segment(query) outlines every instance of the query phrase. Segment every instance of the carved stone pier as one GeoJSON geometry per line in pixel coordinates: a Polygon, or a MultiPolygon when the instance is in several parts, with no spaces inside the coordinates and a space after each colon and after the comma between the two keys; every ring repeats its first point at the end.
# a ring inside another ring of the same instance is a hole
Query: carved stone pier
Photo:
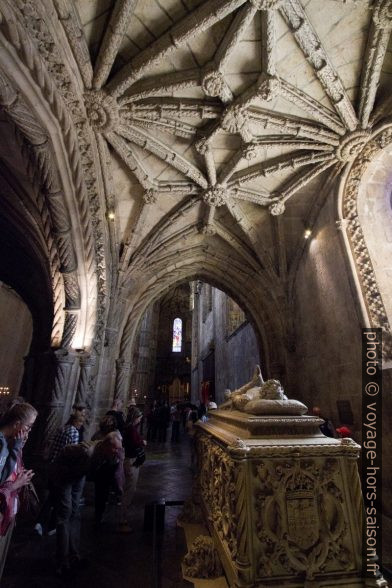
{"type": "Polygon", "coordinates": [[[350,439],[334,439],[325,437],[318,428],[322,420],[312,416],[258,416],[234,410],[218,410],[213,412],[207,422],[197,424],[196,444],[198,463],[198,475],[193,501],[200,505],[223,566],[229,586],[246,588],[283,587],[292,588],[388,586],[383,579],[367,580],[362,579],[361,544],[362,498],[357,463],[360,447],[350,439]]]}

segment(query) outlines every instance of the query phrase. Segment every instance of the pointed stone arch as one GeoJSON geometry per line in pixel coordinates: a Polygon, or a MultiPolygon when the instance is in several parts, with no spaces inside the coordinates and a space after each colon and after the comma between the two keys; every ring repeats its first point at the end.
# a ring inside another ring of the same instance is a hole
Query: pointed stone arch
{"type": "Polygon", "coordinates": [[[127,308],[121,325],[115,387],[115,396],[124,398],[128,391],[132,367],[131,363],[138,327],[146,309],[168,291],[183,282],[199,279],[222,290],[235,300],[245,311],[255,331],[259,346],[264,373],[272,376],[284,378],[286,369],[286,344],[284,319],[280,311],[279,304],[270,294],[267,284],[250,268],[244,268],[240,271],[232,257],[219,258],[223,265],[217,264],[216,253],[208,254],[200,246],[190,258],[186,252],[182,252],[181,259],[177,259],[175,266],[169,266],[164,272],[158,272],[154,266],[149,268],[148,274],[144,274],[143,286],[129,298],[127,308]]]}
{"type": "MultiPolygon", "coordinates": [[[[369,245],[374,251],[374,243],[369,243],[372,239],[367,224],[371,224],[371,220],[364,212],[364,201],[367,197],[366,187],[375,171],[374,167],[385,149],[392,144],[392,124],[387,124],[377,130],[352,164],[342,181],[340,187],[338,204],[339,208],[339,219],[337,223],[342,232],[353,279],[357,293],[362,315],[363,326],[382,328],[383,332],[383,349],[384,367],[390,367],[392,363],[392,340],[391,317],[387,311],[382,292],[374,265],[375,259],[369,245]]],[[[379,189],[387,189],[385,178],[384,183],[379,189]]],[[[383,194],[378,194],[381,199],[383,194]]]]}

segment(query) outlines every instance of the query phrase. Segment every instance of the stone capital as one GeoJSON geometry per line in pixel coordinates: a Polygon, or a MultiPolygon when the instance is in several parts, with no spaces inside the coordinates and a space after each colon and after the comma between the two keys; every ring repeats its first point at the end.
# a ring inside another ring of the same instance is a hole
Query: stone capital
{"type": "Polygon", "coordinates": [[[96,363],[96,356],[91,354],[87,352],[83,352],[78,355],[80,367],[83,368],[89,368],[93,367],[96,363]]]}
{"type": "Polygon", "coordinates": [[[54,349],[53,356],[54,358],[56,363],[59,364],[68,365],[66,364],[71,365],[75,362],[76,358],[77,357],[75,353],[69,351],[69,350],[63,348],[59,348],[55,350],[54,349]]]}

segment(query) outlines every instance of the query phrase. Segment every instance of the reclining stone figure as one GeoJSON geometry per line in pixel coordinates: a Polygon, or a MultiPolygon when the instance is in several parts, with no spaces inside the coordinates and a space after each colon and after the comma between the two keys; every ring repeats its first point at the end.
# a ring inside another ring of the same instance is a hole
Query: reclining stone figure
{"type": "Polygon", "coordinates": [[[282,385],[278,380],[271,379],[264,382],[259,365],[256,365],[253,377],[249,382],[240,388],[226,394],[227,400],[218,407],[221,409],[235,409],[249,414],[260,415],[301,415],[307,412],[307,407],[302,403],[296,400],[288,399],[284,392],[282,385]]]}

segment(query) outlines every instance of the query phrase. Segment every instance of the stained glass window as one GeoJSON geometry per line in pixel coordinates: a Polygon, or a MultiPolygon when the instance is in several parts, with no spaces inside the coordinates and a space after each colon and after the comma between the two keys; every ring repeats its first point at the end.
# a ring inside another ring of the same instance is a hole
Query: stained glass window
{"type": "Polygon", "coordinates": [[[179,318],[175,318],[173,322],[173,336],[172,351],[175,352],[181,352],[182,344],[182,320],[179,318]]]}

